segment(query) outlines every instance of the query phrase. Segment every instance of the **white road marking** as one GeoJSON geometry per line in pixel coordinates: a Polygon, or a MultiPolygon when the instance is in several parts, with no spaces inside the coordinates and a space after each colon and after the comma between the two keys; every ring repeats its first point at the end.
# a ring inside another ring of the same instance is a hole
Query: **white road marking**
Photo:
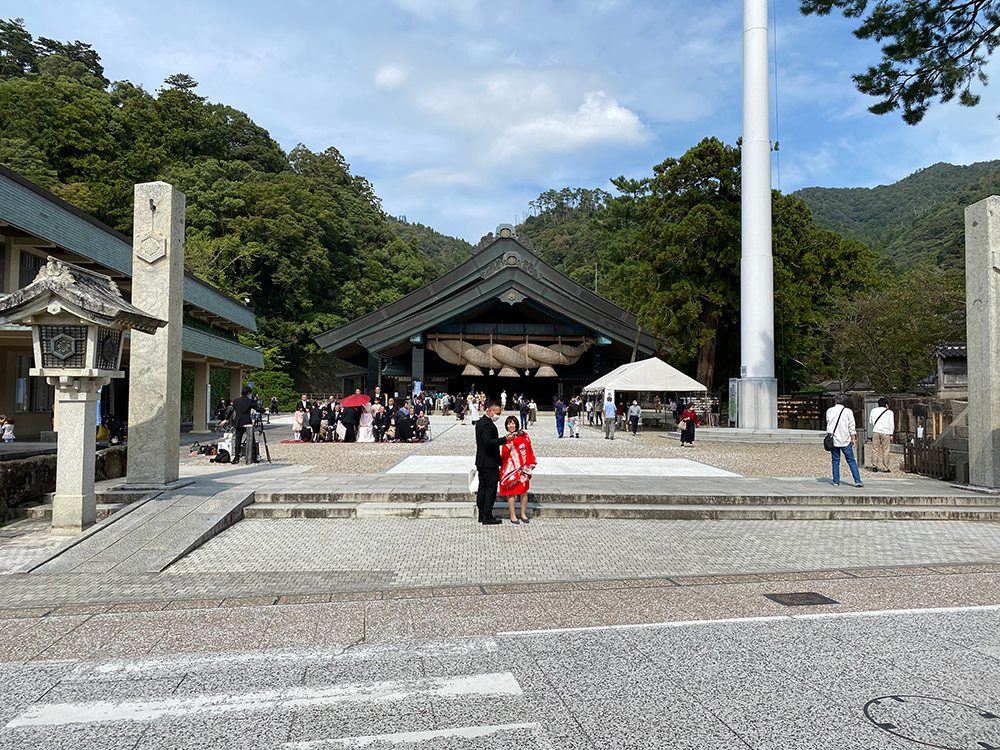
{"type": "Polygon", "coordinates": [[[454,697],[476,695],[521,695],[522,691],[515,677],[509,671],[467,676],[342,685],[322,688],[295,687],[286,689],[239,694],[223,694],[133,702],[116,702],[104,701],[37,705],[30,707],[8,724],[8,728],[22,726],[55,726],[98,722],[151,721],[168,716],[189,716],[240,711],[290,709],[346,703],[398,701],[416,697],[454,697]]]}
{"type": "Polygon", "coordinates": [[[540,725],[536,723],[449,728],[445,729],[352,737],[286,743],[285,747],[289,750],[316,750],[333,747],[362,747],[380,742],[395,744],[417,743],[440,738],[456,737],[469,739],[482,737],[509,731],[531,730],[537,737],[540,733],[540,725]]]}
{"type": "Polygon", "coordinates": [[[94,675],[88,679],[106,680],[111,675],[119,673],[130,675],[148,673],[156,675],[204,670],[212,670],[222,667],[262,663],[272,664],[312,662],[323,658],[332,662],[361,662],[384,656],[388,653],[405,654],[408,658],[474,655],[497,652],[497,642],[491,637],[478,636],[464,639],[457,643],[429,642],[403,645],[397,644],[363,644],[351,647],[322,647],[270,650],[261,652],[203,655],[183,655],[115,661],[77,667],[72,674],[74,679],[82,679],[88,672],[94,675]]]}
{"type": "Polygon", "coordinates": [[[673,628],[751,622],[790,621],[813,619],[830,619],[897,615],[955,613],[959,612],[1000,610],[1000,605],[974,605],[972,606],[895,610],[884,610],[849,612],[837,612],[734,618],[660,622],[652,623],[625,624],[568,628],[561,628],[498,632],[496,636],[514,636],[635,629],[673,628]]]}

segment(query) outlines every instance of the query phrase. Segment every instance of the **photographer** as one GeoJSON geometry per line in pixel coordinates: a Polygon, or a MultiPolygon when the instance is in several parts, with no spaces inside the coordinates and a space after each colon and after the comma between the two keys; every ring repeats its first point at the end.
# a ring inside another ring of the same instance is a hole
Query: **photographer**
{"type": "Polygon", "coordinates": [[[248,449],[249,453],[247,463],[256,463],[256,454],[252,411],[264,413],[264,408],[249,397],[253,390],[248,385],[242,389],[242,395],[233,401],[226,416],[226,422],[230,423],[235,429],[235,447],[233,459],[234,464],[239,463],[245,435],[249,429],[248,449]]]}

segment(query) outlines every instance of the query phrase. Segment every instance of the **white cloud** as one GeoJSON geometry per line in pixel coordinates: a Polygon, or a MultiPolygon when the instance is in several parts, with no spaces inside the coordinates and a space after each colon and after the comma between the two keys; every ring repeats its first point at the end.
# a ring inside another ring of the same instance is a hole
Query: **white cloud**
{"type": "Polygon", "coordinates": [[[407,81],[407,77],[406,72],[397,66],[392,65],[388,65],[379,69],[376,74],[374,79],[377,86],[384,89],[389,90],[397,88],[407,81]]]}
{"type": "Polygon", "coordinates": [[[588,146],[606,145],[623,146],[642,146],[649,140],[650,134],[637,115],[601,91],[585,92],[583,102],[575,112],[558,112],[507,127],[492,143],[491,159],[498,162],[527,154],[567,152],[588,146]]]}

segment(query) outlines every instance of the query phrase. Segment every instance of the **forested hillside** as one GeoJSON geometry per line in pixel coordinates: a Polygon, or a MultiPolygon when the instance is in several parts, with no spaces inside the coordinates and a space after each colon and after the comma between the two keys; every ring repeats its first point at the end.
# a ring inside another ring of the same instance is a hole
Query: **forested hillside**
{"type": "Polygon", "coordinates": [[[818,225],[864,242],[894,267],[903,270],[926,262],[946,268],[964,266],[963,207],[996,192],[1000,187],[1000,160],[963,166],[939,163],[919,171],[895,183],[874,188],[807,188],[795,192],[810,206],[818,225]]]}
{"type": "Polygon", "coordinates": [[[475,247],[464,240],[439,233],[432,228],[419,223],[409,223],[405,217],[396,217],[388,216],[387,220],[390,228],[397,237],[408,243],[416,239],[419,248],[435,265],[439,273],[444,273],[459,265],[470,257],[475,252],[475,247]]]}
{"type": "Polygon", "coordinates": [[[437,267],[420,249],[420,237],[405,242],[393,232],[368,181],[354,174],[336,147],[315,152],[301,145],[287,153],[247,114],[197,94],[197,82],[183,73],[170,76],[155,93],[123,80],[109,81],[96,50],[81,42],[63,43],[44,38],[34,39],[20,20],[0,21],[0,162],[125,234],[131,233],[133,183],[163,179],[174,184],[187,195],[186,267],[237,298],[249,297],[256,311],[260,334],[245,337],[248,344],[263,345],[269,368],[295,374],[302,357],[316,349],[311,336],[380,307],[436,277],[437,267]]]}

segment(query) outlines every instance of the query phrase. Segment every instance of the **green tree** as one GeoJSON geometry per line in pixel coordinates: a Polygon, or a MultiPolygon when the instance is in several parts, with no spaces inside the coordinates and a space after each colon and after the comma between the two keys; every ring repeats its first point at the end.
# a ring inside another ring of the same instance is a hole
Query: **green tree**
{"type": "Polygon", "coordinates": [[[837,301],[836,312],[824,321],[822,335],[835,376],[845,382],[865,382],[876,391],[888,393],[909,391],[933,373],[934,364],[930,357],[930,350],[942,340],[963,340],[965,333],[965,277],[961,271],[921,267],[912,270],[900,278],[887,278],[880,287],[865,293],[842,297],[837,301]]]}
{"type": "Polygon", "coordinates": [[[863,19],[853,34],[860,39],[873,39],[882,43],[882,59],[878,64],[853,77],[858,90],[880,99],[869,110],[876,114],[885,114],[902,108],[902,120],[911,125],[919,123],[934,100],[946,102],[956,99],[962,106],[976,106],[982,95],[973,92],[973,84],[987,85],[986,63],[1000,41],[1000,4],[994,0],[807,0],[799,0],[802,14],[827,15],[839,9],[845,17],[863,19]]]}

